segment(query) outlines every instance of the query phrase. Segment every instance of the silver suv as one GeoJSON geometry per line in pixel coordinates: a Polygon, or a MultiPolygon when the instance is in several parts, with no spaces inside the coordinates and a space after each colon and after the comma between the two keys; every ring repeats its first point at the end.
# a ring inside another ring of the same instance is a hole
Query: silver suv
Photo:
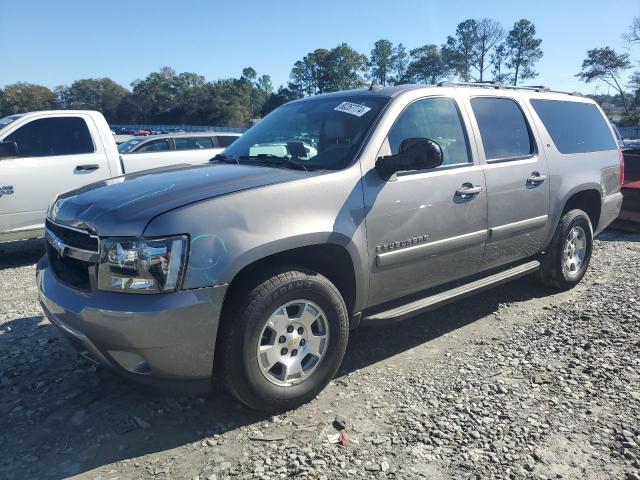
{"type": "Polygon", "coordinates": [[[349,331],[362,324],[396,322],[534,271],[545,285],[566,290],[580,282],[590,262],[594,237],[616,218],[621,204],[622,161],[611,126],[593,100],[536,87],[514,88],[499,85],[446,83],[438,86],[404,86],[340,92],[293,101],[272,112],[208,164],[159,169],[107,180],[61,195],[49,209],[46,225],[47,253],[36,269],[41,302],[47,316],[87,358],[134,378],[199,384],[218,377],[241,401],[256,409],[284,410],[310,400],[324,388],[337,371],[347,347],[349,331]]]}

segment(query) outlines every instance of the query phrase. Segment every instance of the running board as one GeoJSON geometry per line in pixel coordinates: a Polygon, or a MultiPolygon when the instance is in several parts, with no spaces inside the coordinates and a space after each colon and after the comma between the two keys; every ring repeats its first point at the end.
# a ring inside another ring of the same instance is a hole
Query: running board
{"type": "Polygon", "coordinates": [[[393,322],[397,322],[427,311],[433,310],[450,302],[481,292],[512,280],[532,273],[538,270],[540,266],[540,261],[534,260],[514,267],[509,269],[452,289],[420,299],[404,305],[368,316],[362,319],[362,324],[366,323],[371,324],[393,322]]]}

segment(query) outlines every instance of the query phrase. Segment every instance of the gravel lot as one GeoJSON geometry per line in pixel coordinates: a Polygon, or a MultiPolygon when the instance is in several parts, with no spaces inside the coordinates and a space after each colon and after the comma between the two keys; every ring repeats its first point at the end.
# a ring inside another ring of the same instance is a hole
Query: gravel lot
{"type": "Polygon", "coordinates": [[[171,396],[123,381],[77,356],[43,316],[36,297],[34,265],[41,253],[42,241],[0,245],[0,479],[71,477],[111,479],[146,478],[166,479],[279,478],[513,478],[638,479],[640,468],[640,235],[611,231],[597,239],[591,268],[584,282],[571,292],[557,293],[542,288],[529,277],[392,327],[354,331],[342,371],[314,402],[275,418],[248,411],[218,388],[208,397],[171,396]],[[346,423],[349,446],[335,444],[336,418],[346,423]]]}

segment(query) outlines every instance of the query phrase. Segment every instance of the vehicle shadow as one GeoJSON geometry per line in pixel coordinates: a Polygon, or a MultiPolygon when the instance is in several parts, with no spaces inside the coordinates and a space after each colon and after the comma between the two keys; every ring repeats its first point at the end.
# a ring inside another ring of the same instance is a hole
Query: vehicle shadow
{"type": "Polygon", "coordinates": [[[45,246],[44,239],[34,239],[12,242],[0,243],[0,270],[11,268],[15,268],[35,264],[45,252],[45,246]]]}
{"type": "Polygon", "coordinates": [[[597,240],[606,241],[619,241],[630,242],[635,243],[640,242],[640,231],[632,231],[625,229],[618,228],[615,224],[609,227],[596,237],[597,240]]]}
{"type": "MultiPolygon", "coordinates": [[[[169,450],[267,419],[267,415],[244,408],[217,384],[209,396],[185,396],[171,395],[126,381],[92,364],[75,353],[41,315],[16,319],[0,325],[0,379],[3,393],[0,397],[0,447],[4,453],[0,463],[0,478],[62,478],[82,473],[120,461],[169,450]]],[[[363,328],[352,332],[349,348],[337,377],[343,376],[376,363],[472,323],[496,311],[500,304],[524,301],[554,293],[541,287],[531,278],[523,278],[504,287],[456,303],[396,325],[374,328],[363,328]]]]}

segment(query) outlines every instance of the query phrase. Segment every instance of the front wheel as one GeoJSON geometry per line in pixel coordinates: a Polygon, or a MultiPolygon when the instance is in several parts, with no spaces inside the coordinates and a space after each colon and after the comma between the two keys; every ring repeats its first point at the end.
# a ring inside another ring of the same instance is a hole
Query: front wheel
{"type": "Polygon", "coordinates": [[[541,266],[536,276],[544,285],[563,290],[567,290],[579,283],[585,274],[589,264],[593,247],[593,231],[589,217],[583,210],[575,209],[564,214],[560,221],[556,231],[548,248],[541,260],[541,266]]]}
{"type": "Polygon", "coordinates": [[[311,400],[330,382],[340,365],[346,349],[349,329],[347,309],[339,291],[327,278],[315,272],[295,269],[274,274],[254,287],[248,288],[231,300],[232,304],[224,318],[218,344],[221,373],[222,378],[228,389],[241,401],[250,407],[258,410],[275,411],[287,410],[311,400]]]}

